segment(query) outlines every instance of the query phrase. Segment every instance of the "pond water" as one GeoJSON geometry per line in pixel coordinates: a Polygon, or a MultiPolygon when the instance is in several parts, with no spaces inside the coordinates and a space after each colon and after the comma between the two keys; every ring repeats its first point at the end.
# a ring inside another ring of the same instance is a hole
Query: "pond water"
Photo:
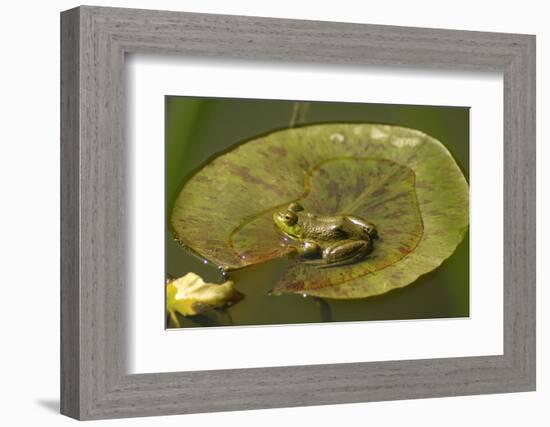
{"type": "MultiPolygon", "coordinates": [[[[444,107],[374,104],[281,101],[261,100],[177,97],[167,96],[166,102],[166,276],[179,277],[191,271],[197,273],[207,281],[219,283],[223,280],[216,266],[206,263],[179,245],[174,239],[170,224],[170,216],[175,199],[186,180],[213,157],[241,142],[272,131],[299,125],[339,122],[381,123],[404,126],[420,130],[443,142],[452,154],[467,180],[469,175],[469,109],[462,107],[444,107]]],[[[237,304],[226,309],[212,310],[196,317],[178,317],[182,327],[257,325],[274,324],[311,323],[342,321],[393,320],[428,318],[469,317],[469,239],[467,234],[454,253],[441,266],[407,286],[378,296],[351,300],[323,299],[298,295],[286,295],[274,296],[269,293],[289,262],[284,258],[232,272],[230,278],[246,297],[237,304]]],[[[168,320],[167,327],[174,327],[168,320]]]]}

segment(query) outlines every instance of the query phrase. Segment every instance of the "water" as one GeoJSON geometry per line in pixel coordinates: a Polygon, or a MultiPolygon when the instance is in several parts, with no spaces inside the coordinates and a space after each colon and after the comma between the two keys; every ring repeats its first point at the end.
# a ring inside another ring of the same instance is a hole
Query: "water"
{"type": "MultiPolygon", "coordinates": [[[[443,107],[373,104],[277,101],[208,98],[166,97],[166,274],[177,277],[192,271],[202,276],[206,281],[219,282],[224,281],[215,265],[206,263],[185,250],[173,240],[169,220],[173,204],[183,184],[193,172],[204,165],[213,156],[244,140],[272,131],[298,125],[334,122],[363,122],[393,124],[418,129],[442,141],[450,151],[467,179],[469,175],[469,109],[461,107],[443,107]]],[[[246,295],[245,299],[228,309],[211,311],[195,318],[179,317],[182,327],[307,323],[314,322],[384,320],[459,317],[469,317],[469,239],[467,235],[453,255],[437,269],[423,276],[414,283],[383,295],[358,300],[333,300],[293,295],[272,296],[268,293],[282,273],[288,261],[281,259],[250,267],[230,274],[239,290],[246,295]]]]}

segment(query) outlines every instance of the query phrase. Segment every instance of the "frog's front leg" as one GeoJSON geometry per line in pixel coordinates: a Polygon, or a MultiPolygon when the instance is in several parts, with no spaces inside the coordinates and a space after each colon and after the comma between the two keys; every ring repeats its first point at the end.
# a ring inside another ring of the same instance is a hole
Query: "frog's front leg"
{"type": "Polygon", "coordinates": [[[371,240],[342,240],[326,247],[323,251],[322,257],[324,265],[334,265],[351,263],[360,260],[370,252],[372,248],[372,244],[371,240]]]}

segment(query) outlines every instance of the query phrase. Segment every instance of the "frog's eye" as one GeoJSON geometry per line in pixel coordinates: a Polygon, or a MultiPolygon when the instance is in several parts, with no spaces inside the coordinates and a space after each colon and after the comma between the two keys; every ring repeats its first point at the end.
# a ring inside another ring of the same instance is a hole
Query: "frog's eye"
{"type": "Polygon", "coordinates": [[[284,222],[289,225],[294,225],[297,221],[297,215],[290,211],[284,214],[283,219],[284,222]]]}

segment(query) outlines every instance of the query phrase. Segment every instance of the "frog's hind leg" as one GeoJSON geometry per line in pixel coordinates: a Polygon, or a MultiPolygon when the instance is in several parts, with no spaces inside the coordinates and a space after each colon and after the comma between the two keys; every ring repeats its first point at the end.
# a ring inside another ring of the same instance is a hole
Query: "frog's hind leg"
{"type": "Polygon", "coordinates": [[[355,226],[359,227],[364,234],[370,239],[379,239],[378,233],[377,229],[375,225],[361,219],[357,217],[351,216],[347,217],[355,226]]]}
{"type": "Polygon", "coordinates": [[[354,263],[361,260],[372,251],[372,241],[368,240],[348,240],[346,241],[339,242],[325,248],[323,252],[323,262],[319,266],[327,267],[343,265],[354,263]]]}
{"type": "Polygon", "coordinates": [[[302,245],[298,247],[294,246],[297,252],[301,259],[307,260],[318,259],[321,255],[321,249],[319,245],[313,241],[305,240],[302,245]]]}
{"type": "Polygon", "coordinates": [[[366,252],[361,252],[347,258],[342,259],[337,261],[327,262],[327,260],[321,260],[314,266],[321,268],[328,268],[342,266],[349,265],[363,261],[366,257],[370,251],[364,251],[366,252]]]}

